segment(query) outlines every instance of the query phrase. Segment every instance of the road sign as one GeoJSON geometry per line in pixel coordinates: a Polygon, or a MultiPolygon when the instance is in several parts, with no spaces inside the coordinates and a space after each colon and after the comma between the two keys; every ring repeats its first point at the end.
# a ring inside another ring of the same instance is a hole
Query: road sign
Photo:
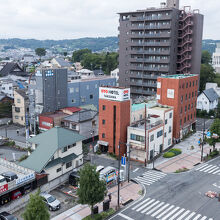
{"type": "Polygon", "coordinates": [[[198,145],[199,144],[202,142],[198,141],[198,145]]]}
{"type": "Polygon", "coordinates": [[[121,160],[121,164],[122,166],[126,166],[126,157],[123,157],[122,155],[121,160]]]}
{"type": "Polygon", "coordinates": [[[211,135],[211,133],[209,132],[207,132],[207,136],[210,137],[211,135]]]}

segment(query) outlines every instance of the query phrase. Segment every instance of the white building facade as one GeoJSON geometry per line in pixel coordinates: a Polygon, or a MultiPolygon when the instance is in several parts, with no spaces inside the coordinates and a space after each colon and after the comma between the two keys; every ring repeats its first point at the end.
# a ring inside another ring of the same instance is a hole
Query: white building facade
{"type": "Polygon", "coordinates": [[[215,52],[213,53],[212,60],[212,64],[217,73],[220,73],[220,43],[217,43],[217,47],[215,52]]]}

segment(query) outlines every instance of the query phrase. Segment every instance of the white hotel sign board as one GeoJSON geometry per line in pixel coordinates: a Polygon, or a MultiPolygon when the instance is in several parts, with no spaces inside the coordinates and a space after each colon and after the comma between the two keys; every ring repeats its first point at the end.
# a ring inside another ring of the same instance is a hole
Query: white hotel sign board
{"type": "Polygon", "coordinates": [[[114,88],[100,87],[99,90],[99,98],[102,99],[110,100],[114,101],[118,101],[120,102],[130,100],[130,90],[129,88],[125,89],[114,88]]]}
{"type": "Polygon", "coordinates": [[[171,98],[174,99],[174,89],[167,89],[167,98],[171,98]]]}

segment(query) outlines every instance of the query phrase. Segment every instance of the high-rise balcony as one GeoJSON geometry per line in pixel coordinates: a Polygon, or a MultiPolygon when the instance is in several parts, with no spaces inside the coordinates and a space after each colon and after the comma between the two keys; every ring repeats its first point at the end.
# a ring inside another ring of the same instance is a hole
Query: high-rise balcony
{"type": "Polygon", "coordinates": [[[132,42],[131,41],[130,46],[162,46],[160,47],[165,46],[170,46],[171,43],[169,42],[132,42]]]}
{"type": "Polygon", "coordinates": [[[143,63],[169,63],[170,61],[170,59],[154,59],[140,58],[131,58],[130,57],[129,62],[140,63],[140,62],[143,63]]]}
{"type": "Polygon", "coordinates": [[[145,26],[147,30],[148,29],[171,29],[171,24],[167,24],[165,25],[147,25],[145,26]]]}
{"type": "Polygon", "coordinates": [[[138,34],[130,34],[130,37],[133,38],[170,38],[171,34],[167,32],[168,33],[156,33],[146,34],[142,34],[136,33],[138,34]]]}
{"type": "Polygon", "coordinates": [[[133,55],[138,54],[154,55],[170,55],[170,50],[161,51],[157,50],[159,51],[149,50],[134,50],[134,49],[129,52],[129,53],[133,55]]]}

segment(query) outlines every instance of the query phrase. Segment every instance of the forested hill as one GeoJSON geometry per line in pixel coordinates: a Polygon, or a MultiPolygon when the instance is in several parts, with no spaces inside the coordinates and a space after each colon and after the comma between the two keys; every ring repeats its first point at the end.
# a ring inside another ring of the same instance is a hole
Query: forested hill
{"type": "MultiPolygon", "coordinates": [[[[66,51],[70,51],[82,49],[87,48],[93,51],[93,52],[104,51],[116,51],[118,48],[118,38],[116,37],[106,37],[102,38],[81,38],[77,39],[59,40],[47,40],[25,39],[14,38],[10,39],[0,39],[0,46],[4,46],[3,49],[17,48],[21,47],[34,49],[37,48],[44,48],[49,49],[54,48],[59,49],[65,49],[66,51]]],[[[215,51],[217,41],[218,42],[220,42],[220,40],[216,40],[206,39],[204,40],[203,41],[203,45],[202,49],[204,50],[208,50],[211,54],[215,51]]]]}
{"type": "Polygon", "coordinates": [[[26,39],[13,38],[11,39],[0,39],[0,46],[4,46],[4,49],[17,48],[21,47],[34,49],[37,48],[44,48],[48,49],[55,48],[64,48],[68,51],[70,51],[82,49],[87,48],[93,51],[93,52],[100,51],[114,51],[118,49],[118,38],[116,37],[107,37],[103,38],[85,38],[62,40],[46,40],[26,39]]]}

